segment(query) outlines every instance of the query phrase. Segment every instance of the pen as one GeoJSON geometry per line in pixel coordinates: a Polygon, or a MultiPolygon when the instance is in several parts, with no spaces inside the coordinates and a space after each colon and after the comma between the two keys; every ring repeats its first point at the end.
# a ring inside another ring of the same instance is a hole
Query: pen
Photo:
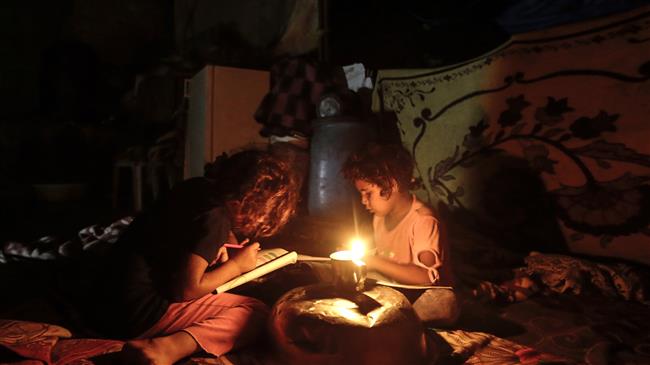
{"type": "MultiPolygon", "coordinates": [[[[224,245],[223,246],[227,248],[243,248],[245,244],[249,243],[249,239],[247,238],[245,239],[239,243],[224,243],[224,245]]],[[[233,236],[232,238],[236,241],[235,237],[233,236]]]]}
{"type": "Polygon", "coordinates": [[[242,244],[234,244],[226,243],[222,246],[229,248],[243,248],[244,246],[243,242],[242,244]]]}

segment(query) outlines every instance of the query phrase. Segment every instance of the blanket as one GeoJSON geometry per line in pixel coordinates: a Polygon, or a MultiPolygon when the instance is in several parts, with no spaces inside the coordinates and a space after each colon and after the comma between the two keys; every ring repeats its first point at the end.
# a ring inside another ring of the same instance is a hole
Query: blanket
{"type": "Polygon", "coordinates": [[[569,256],[534,252],[525,258],[526,266],[514,270],[514,278],[500,284],[484,281],[472,291],[483,308],[497,304],[499,317],[524,329],[507,338],[533,347],[539,351],[551,351],[555,354],[590,364],[633,364],[650,363],[650,303],[647,286],[650,281],[650,274],[646,268],[628,263],[605,263],[569,256]]]}
{"type": "Polygon", "coordinates": [[[59,326],[43,323],[6,320],[0,320],[0,346],[10,351],[17,356],[14,363],[22,365],[43,364],[61,365],[66,364],[74,365],[93,364],[87,359],[121,350],[123,343],[119,341],[102,339],[73,339],[69,330],[59,326]]]}
{"type": "Polygon", "coordinates": [[[650,297],[647,286],[650,281],[650,276],[647,270],[640,267],[619,262],[610,264],[601,263],[563,255],[544,254],[533,252],[525,259],[527,266],[517,270],[516,276],[526,276],[533,277],[540,281],[544,286],[557,293],[566,293],[579,294],[586,290],[593,288],[603,295],[628,300],[637,301],[650,306],[650,297]]]}
{"type": "Polygon", "coordinates": [[[0,252],[0,263],[32,259],[33,260],[52,260],[64,258],[72,258],[77,257],[84,252],[93,254],[100,255],[114,243],[115,243],[125,228],[132,222],[133,218],[129,216],[119,219],[107,226],[98,225],[93,225],[82,228],[74,238],[63,240],[54,236],[44,236],[32,242],[25,242],[9,241],[4,243],[0,252]]]}
{"type": "MultiPolygon", "coordinates": [[[[55,365],[89,365],[97,363],[105,363],[119,364],[118,353],[124,345],[122,341],[99,339],[72,339],[70,332],[62,327],[44,323],[4,320],[0,320],[0,348],[4,348],[18,355],[11,364],[24,365],[50,364],[55,365]],[[96,362],[103,358],[102,362],[96,362]]],[[[487,333],[453,330],[451,331],[438,331],[434,333],[445,340],[451,351],[450,357],[437,359],[439,362],[462,363],[475,365],[508,364],[514,365],[521,364],[531,365],[548,363],[559,364],[572,364],[573,362],[561,357],[538,351],[532,348],[509,341],[487,333]]],[[[248,354],[237,353],[219,358],[196,356],[183,360],[180,364],[253,365],[258,364],[254,355],[248,354]]],[[[1,357],[0,361],[7,361],[1,357]]]]}
{"type": "Polygon", "coordinates": [[[501,319],[521,327],[520,332],[505,336],[508,340],[530,346],[541,352],[548,352],[586,364],[614,364],[619,365],[650,364],[650,307],[641,303],[596,295],[583,294],[579,296],[553,293],[549,293],[499,307],[498,312],[501,319]]]}
{"type": "Polygon", "coordinates": [[[650,270],[642,266],[621,262],[605,263],[564,255],[532,252],[525,259],[526,266],[514,269],[514,278],[506,281],[499,285],[486,281],[481,282],[473,291],[474,296],[500,302],[512,302],[525,300],[539,292],[550,292],[577,295],[590,292],[627,301],[636,301],[646,305],[650,305],[650,294],[648,286],[650,282],[650,270]]]}

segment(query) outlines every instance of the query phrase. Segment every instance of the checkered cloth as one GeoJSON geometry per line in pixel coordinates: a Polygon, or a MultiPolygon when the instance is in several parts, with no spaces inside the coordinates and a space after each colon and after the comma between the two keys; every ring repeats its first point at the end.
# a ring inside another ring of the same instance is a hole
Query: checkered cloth
{"type": "Polygon", "coordinates": [[[341,68],[330,68],[305,58],[293,57],[283,59],[273,65],[271,69],[270,91],[263,99],[254,116],[257,122],[264,124],[260,134],[264,136],[274,135],[278,136],[297,135],[309,136],[311,132],[310,121],[316,117],[316,109],[318,101],[323,94],[348,89],[345,77],[341,68]]]}

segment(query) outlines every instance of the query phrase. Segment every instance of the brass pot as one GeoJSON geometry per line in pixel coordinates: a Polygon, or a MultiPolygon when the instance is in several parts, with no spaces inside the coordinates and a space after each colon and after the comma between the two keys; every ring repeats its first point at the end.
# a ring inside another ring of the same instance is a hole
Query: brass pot
{"type": "Polygon", "coordinates": [[[269,323],[273,347],[272,355],[278,364],[293,365],[309,364],[314,365],[390,365],[394,364],[425,365],[434,364],[437,357],[438,349],[433,341],[428,341],[422,325],[406,297],[392,288],[381,286],[375,286],[360,292],[343,292],[334,286],[321,284],[295,288],[281,297],[272,308],[269,323]]]}

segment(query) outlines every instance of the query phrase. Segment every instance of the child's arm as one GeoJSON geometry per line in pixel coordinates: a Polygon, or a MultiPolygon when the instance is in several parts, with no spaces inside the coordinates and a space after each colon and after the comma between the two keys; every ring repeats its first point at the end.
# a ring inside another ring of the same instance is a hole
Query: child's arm
{"type": "MultiPolygon", "coordinates": [[[[433,215],[431,210],[427,207],[422,207],[417,210],[418,215],[416,219],[413,223],[412,235],[411,239],[414,245],[410,248],[412,257],[412,262],[402,264],[381,256],[371,257],[366,258],[366,262],[368,269],[377,271],[403,284],[426,285],[437,284],[440,278],[438,273],[441,263],[441,258],[444,254],[443,248],[440,244],[440,231],[438,221],[433,215]]],[[[409,245],[405,241],[403,245],[409,245]]]]}
{"type": "Polygon", "coordinates": [[[230,259],[217,267],[214,270],[206,271],[209,263],[201,256],[194,254],[189,254],[181,268],[177,279],[174,284],[175,301],[185,301],[199,298],[213,291],[216,287],[245,272],[252,270],[255,266],[260,244],[256,242],[237,249],[230,259]]]}
{"type": "Polygon", "coordinates": [[[368,269],[377,271],[384,275],[389,277],[396,281],[404,284],[423,285],[428,285],[432,283],[429,277],[428,270],[414,264],[403,264],[397,263],[389,259],[378,256],[368,256],[364,259],[368,269]]]}

